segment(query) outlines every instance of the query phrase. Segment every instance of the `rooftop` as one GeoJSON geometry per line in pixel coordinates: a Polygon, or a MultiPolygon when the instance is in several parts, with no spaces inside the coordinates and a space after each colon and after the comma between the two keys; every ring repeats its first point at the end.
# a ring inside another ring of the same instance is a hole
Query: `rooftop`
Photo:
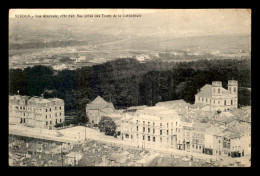
{"type": "Polygon", "coordinates": [[[88,104],[87,104],[86,108],[89,109],[100,109],[109,108],[114,109],[113,103],[111,102],[107,102],[102,98],[99,96],[98,97],[88,104]]]}

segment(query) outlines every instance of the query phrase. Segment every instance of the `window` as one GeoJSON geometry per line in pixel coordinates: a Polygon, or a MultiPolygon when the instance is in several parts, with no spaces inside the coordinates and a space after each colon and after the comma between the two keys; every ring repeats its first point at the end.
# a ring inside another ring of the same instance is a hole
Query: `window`
{"type": "Polygon", "coordinates": [[[52,121],[50,121],[50,124],[52,124],[52,121]]]}
{"type": "Polygon", "coordinates": [[[162,135],[162,130],[160,130],[160,135],[162,135]]]}
{"type": "Polygon", "coordinates": [[[160,138],[160,143],[162,143],[162,138],[160,138]]]}
{"type": "Polygon", "coordinates": [[[177,123],[176,121],[176,125],[177,127],[177,123]]]}
{"type": "Polygon", "coordinates": [[[150,122],[148,122],[148,126],[150,126],[150,122]]]}
{"type": "Polygon", "coordinates": [[[153,142],[155,142],[155,137],[153,137],[153,142]]]}
{"type": "Polygon", "coordinates": [[[148,136],[148,141],[150,141],[150,136],[148,136]]]}
{"type": "Polygon", "coordinates": [[[220,94],[220,88],[218,88],[218,94],[220,94]]]}
{"type": "Polygon", "coordinates": [[[60,117],[62,113],[60,111],[60,117]]]}
{"type": "Polygon", "coordinates": [[[48,111],[46,108],[46,113],[48,111]]]}
{"type": "Polygon", "coordinates": [[[153,134],[155,134],[155,129],[153,129],[153,134]]]}
{"type": "Polygon", "coordinates": [[[169,130],[167,130],[167,136],[169,134],[169,130]]]}
{"type": "Polygon", "coordinates": [[[143,127],[143,132],[145,132],[145,127],[143,127]]]}
{"type": "Polygon", "coordinates": [[[233,100],[231,100],[231,105],[233,105],[233,100]]]}
{"type": "Polygon", "coordinates": [[[153,126],[155,126],[155,122],[153,122],[153,126]]]}
{"type": "Polygon", "coordinates": [[[145,125],[145,121],[143,121],[143,125],[145,125]]]}
{"type": "Polygon", "coordinates": [[[171,129],[171,135],[173,135],[173,129],[171,129]]]}
{"type": "Polygon", "coordinates": [[[145,135],[143,135],[143,140],[145,140],[145,135]]]}
{"type": "MultiPolygon", "coordinates": [[[[60,122],[62,122],[62,119],[60,119],[60,122]]],[[[94,123],[94,122],[93,121],[93,123],[94,123]]]]}
{"type": "Polygon", "coordinates": [[[136,120],[136,123],[138,123],[138,120],[136,120]]]}
{"type": "Polygon", "coordinates": [[[51,113],[51,109],[50,107],[50,111],[51,113]]]}
{"type": "Polygon", "coordinates": [[[56,118],[56,123],[54,124],[57,124],[57,120],[56,118]]]}
{"type": "Polygon", "coordinates": [[[168,122],[167,124],[167,129],[168,127],[168,122]]]}
{"type": "Polygon", "coordinates": [[[234,93],[236,93],[236,87],[234,87],[234,93]]]}
{"type": "Polygon", "coordinates": [[[46,114],[46,118],[47,120],[47,116],[46,114]]]}
{"type": "Polygon", "coordinates": [[[57,107],[55,107],[55,110],[57,110],[57,107]]]}
{"type": "Polygon", "coordinates": [[[148,133],[150,133],[150,128],[148,128],[148,133]]]}
{"type": "Polygon", "coordinates": [[[46,125],[48,125],[48,121],[46,121],[46,125]]]}
{"type": "Polygon", "coordinates": [[[60,105],[60,109],[61,111],[61,107],[60,105]]]}
{"type": "Polygon", "coordinates": [[[138,130],[138,125],[137,127],[137,132],[138,130]]]}
{"type": "Polygon", "coordinates": [[[160,123],[160,127],[162,127],[162,123],[160,123]]]}
{"type": "Polygon", "coordinates": [[[226,100],[224,100],[224,105],[226,105],[226,100]]]}

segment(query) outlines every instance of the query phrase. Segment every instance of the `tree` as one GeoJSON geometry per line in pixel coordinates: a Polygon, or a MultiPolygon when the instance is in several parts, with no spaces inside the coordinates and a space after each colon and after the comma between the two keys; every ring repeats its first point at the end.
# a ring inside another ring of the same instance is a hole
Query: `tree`
{"type": "Polygon", "coordinates": [[[98,125],[98,127],[100,130],[100,132],[105,132],[105,136],[106,135],[114,136],[116,132],[116,125],[115,123],[110,117],[102,116],[100,121],[98,125]]]}
{"type": "Polygon", "coordinates": [[[85,111],[79,110],[77,116],[77,118],[80,123],[84,123],[84,124],[88,122],[88,118],[85,111]]]}

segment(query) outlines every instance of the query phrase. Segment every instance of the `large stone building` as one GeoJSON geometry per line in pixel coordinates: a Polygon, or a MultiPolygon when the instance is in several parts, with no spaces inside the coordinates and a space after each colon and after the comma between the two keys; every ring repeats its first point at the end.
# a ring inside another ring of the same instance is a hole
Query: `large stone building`
{"type": "Polygon", "coordinates": [[[57,124],[65,121],[64,110],[64,102],[62,99],[56,98],[52,98],[46,99],[42,97],[33,97],[31,98],[27,96],[15,95],[13,96],[9,96],[9,124],[22,124],[27,126],[43,128],[53,129],[55,124],[57,124]]]}
{"type": "Polygon", "coordinates": [[[102,116],[105,116],[114,112],[115,110],[115,109],[112,102],[107,102],[102,98],[99,95],[97,98],[88,104],[86,106],[86,114],[88,117],[91,124],[97,125],[101,119],[102,116]]]}
{"type": "Polygon", "coordinates": [[[177,148],[178,144],[177,138],[181,136],[181,132],[180,119],[179,115],[173,110],[161,107],[148,107],[141,110],[138,110],[135,114],[131,115],[127,114],[122,118],[121,129],[121,139],[126,141],[133,142],[137,143],[140,148],[177,148]]]}
{"type": "Polygon", "coordinates": [[[222,87],[222,82],[218,81],[214,81],[213,80],[212,85],[207,84],[201,88],[199,92],[195,95],[195,105],[209,106],[212,111],[216,111],[220,110],[223,111],[236,108],[238,107],[238,82],[234,80],[229,80],[228,83],[228,90],[222,87]]]}

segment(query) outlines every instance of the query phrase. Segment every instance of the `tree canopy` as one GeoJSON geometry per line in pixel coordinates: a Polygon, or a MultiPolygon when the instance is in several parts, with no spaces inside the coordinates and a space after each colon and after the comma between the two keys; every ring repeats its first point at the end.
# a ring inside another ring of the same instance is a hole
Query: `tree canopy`
{"type": "Polygon", "coordinates": [[[224,87],[227,88],[227,82],[232,79],[237,80],[239,85],[238,94],[238,100],[239,106],[251,105],[251,92],[239,87],[251,88],[251,59],[226,59],[202,60],[187,62],[163,62],[159,60],[160,59],[141,63],[135,59],[129,58],[124,59],[118,59],[101,64],[87,67],[83,67],[75,70],[54,71],[51,67],[41,66],[28,67],[24,69],[10,69],[9,74],[9,95],[17,94],[18,89],[21,95],[36,96],[40,96],[44,91],[46,97],[55,97],[63,99],[65,103],[65,113],[73,112],[77,113],[77,120],[81,123],[88,121],[87,117],[84,117],[86,104],[92,101],[99,95],[107,101],[111,101],[116,108],[126,108],[131,106],[148,105],[153,105],[161,101],[165,101],[183,99],[187,102],[194,103],[194,96],[200,88],[206,84],[210,84],[214,81],[222,81],[224,87]]]}

